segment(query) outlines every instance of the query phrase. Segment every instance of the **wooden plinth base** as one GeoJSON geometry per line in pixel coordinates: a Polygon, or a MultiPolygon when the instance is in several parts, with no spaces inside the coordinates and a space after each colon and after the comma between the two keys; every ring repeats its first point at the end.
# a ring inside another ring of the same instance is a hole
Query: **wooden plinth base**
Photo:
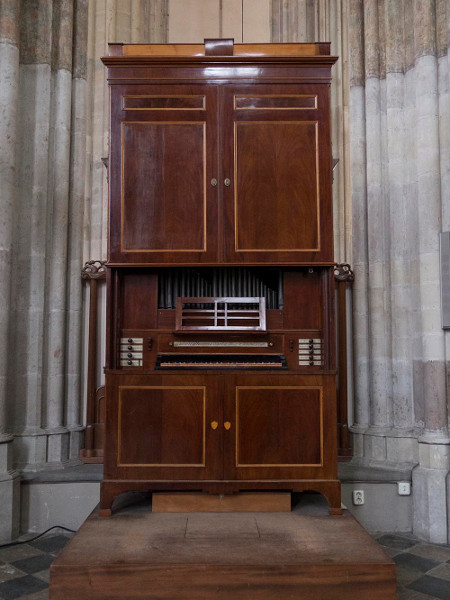
{"type": "Polygon", "coordinates": [[[299,598],[306,600],[347,600],[352,597],[361,600],[394,600],[396,595],[395,566],[391,560],[346,510],[342,516],[330,516],[315,510],[309,515],[297,510],[290,513],[158,514],[142,508],[118,512],[109,519],[102,519],[93,513],[51,566],[50,585],[50,600],[139,600],[175,600],[285,600],[299,598]]]}
{"type": "Polygon", "coordinates": [[[220,512],[291,512],[291,493],[242,493],[233,495],[193,493],[181,493],[153,493],[152,498],[152,511],[161,513],[220,512]]]}

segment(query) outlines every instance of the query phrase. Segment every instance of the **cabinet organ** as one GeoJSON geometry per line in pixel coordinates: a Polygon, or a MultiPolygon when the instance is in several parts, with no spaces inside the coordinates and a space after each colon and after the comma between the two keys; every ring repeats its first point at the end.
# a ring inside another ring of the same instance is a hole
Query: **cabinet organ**
{"type": "Polygon", "coordinates": [[[243,490],[317,490],[328,499],[331,512],[340,513],[340,486],[337,479],[331,154],[329,90],[333,62],[328,44],[233,45],[232,41],[208,41],[203,45],[110,45],[109,56],[102,59],[108,68],[111,103],[109,175],[110,190],[104,480],[101,486],[101,514],[109,514],[114,497],[127,490],[196,490],[214,493],[233,493],[243,490]]]}

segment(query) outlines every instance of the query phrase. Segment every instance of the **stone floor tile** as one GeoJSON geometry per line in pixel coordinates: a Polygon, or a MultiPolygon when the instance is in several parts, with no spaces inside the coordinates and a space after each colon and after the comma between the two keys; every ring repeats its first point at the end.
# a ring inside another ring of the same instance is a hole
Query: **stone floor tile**
{"type": "Polygon", "coordinates": [[[407,549],[417,544],[417,540],[410,539],[406,537],[392,534],[385,534],[377,538],[378,543],[384,546],[395,548],[401,550],[407,549]]]}
{"type": "Polygon", "coordinates": [[[0,598],[3,600],[15,600],[24,596],[34,594],[48,588],[47,583],[30,575],[25,575],[27,576],[20,577],[1,583],[0,584],[0,598]]]}
{"type": "Polygon", "coordinates": [[[450,581],[449,581],[428,575],[425,575],[405,587],[436,597],[441,600],[450,600],[450,581]]]}
{"type": "Polygon", "coordinates": [[[405,586],[422,577],[424,573],[418,570],[410,569],[405,567],[397,566],[396,570],[397,584],[405,586]]]}
{"type": "Polygon", "coordinates": [[[64,547],[70,539],[70,535],[59,534],[41,538],[29,544],[36,548],[42,551],[50,553],[59,553],[64,547]]]}
{"type": "Polygon", "coordinates": [[[435,597],[410,589],[400,586],[397,591],[397,600],[440,600],[435,597]]]}
{"type": "Polygon", "coordinates": [[[408,549],[408,552],[416,555],[421,556],[428,558],[433,559],[440,562],[449,561],[450,559],[450,547],[423,543],[420,543],[408,549]]]}
{"type": "Polygon", "coordinates": [[[436,577],[450,581],[450,564],[447,563],[443,563],[428,572],[427,574],[436,577]]]}
{"type": "Polygon", "coordinates": [[[41,555],[44,553],[37,548],[25,544],[6,548],[0,549],[0,560],[3,560],[5,562],[10,563],[23,558],[27,558],[33,556],[41,555]]]}
{"type": "Polygon", "coordinates": [[[14,578],[21,577],[26,574],[24,572],[18,569],[12,565],[7,563],[3,563],[5,564],[0,565],[0,583],[7,581],[14,578]]]}
{"type": "Polygon", "coordinates": [[[412,554],[408,552],[404,552],[397,555],[393,559],[397,566],[401,566],[408,569],[415,570],[425,573],[430,570],[437,566],[441,562],[432,559],[419,556],[412,554]]]}
{"type": "Polygon", "coordinates": [[[404,550],[400,550],[395,548],[391,548],[386,546],[381,546],[383,551],[390,557],[393,558],[399,554],[400,554],[405,551],[404,550]]]}
{"type": "Polygon", "coordinates": [[[33,574],[48,569],[54,560],[54,556],[49,554],[40,555],[23,559],[13,562],[13,566],[28,574],[33,574]]]}
{"type": "Polygon", "coordinates": [[[35,573],[32,574],[36,577],[44,581],[49,582],[49,578],[50,574],[49,569],[39,572],[35,573]]]}
{"type": "Polygon", "coordinates": [[[35,594],[33,594],[21,597],[19,600],[49,600],[49,591],[47,588],[46,590],[42,590],[42,591],[35,594]]]}

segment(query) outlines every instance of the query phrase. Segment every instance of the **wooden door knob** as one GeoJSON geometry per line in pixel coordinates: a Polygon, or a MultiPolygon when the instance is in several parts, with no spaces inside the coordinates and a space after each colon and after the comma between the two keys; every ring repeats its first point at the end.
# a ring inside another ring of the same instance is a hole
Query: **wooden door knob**
{"type": "Polygon", "coordinates": [[[231,422],[227,421],[225,421],[224,423],[224,427],[227,431],[228,430],[231,428],[231,422]]]}
{"type": "Polygon", "coordinates": [[[213,430],[216,430],[218,427],[218,422],[216,421],[212,421],[210,425],[213,430]]]}

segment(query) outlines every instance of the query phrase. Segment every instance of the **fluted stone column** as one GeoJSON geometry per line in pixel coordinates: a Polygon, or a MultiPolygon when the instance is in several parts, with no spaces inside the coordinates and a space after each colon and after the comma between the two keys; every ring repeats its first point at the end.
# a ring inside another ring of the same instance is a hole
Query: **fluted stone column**
{"type": "Polygon", "coordinates": [[[11,350],[8,339],[12,265],[13,231],[13,223],[17,189],[17,180],[15,166],[15,158],[17,147],[18,115],[17,110],[19,83],[19,27],[20,7],[17,1],[10,0],[0,3],[0,90],[0,238],[0,414],[0,540],[9,539],[18,535],[20,482],[17,472],[12,469],[12,443],[11,424],[8,418],[7,367],[9,354],[11,350]]]}
{"type": "Polygon", "coordinates": [[[12,266],[10,271],[9,344],[7,375],[7,411],[9,427],[14,434],[14,463],[19,469],[32,470],[69,464],[78,456],[82,435],[80,378],[81,358],[81,286],[79,272],[81,265],[83,220],[85,123],[87,0],[28,0],[10,3],[21,9],[15,20],[19,27],[17,93],[11,105],[17,113],[16,153],[12,153],[17,186],[10,230],[12,254],[12,266]]]}
{"type": "Polygon", "coordinates": [[[448,57],[450,6],[449,0],[383,0],[350,0],[349,28],[351,65],[350,107],[353,227],[353,252],[355,273],[354,300],[356,422],[354,427],[356,460],[370,466],[410,466],[413,470],[414,532],[423,539],[443,543],[448,541],[446,481],[450,466],[446,388],[446,340],[440,324],[439,273],[439,235],[446,217],[449,226],[449,132],[448,57]]]}

